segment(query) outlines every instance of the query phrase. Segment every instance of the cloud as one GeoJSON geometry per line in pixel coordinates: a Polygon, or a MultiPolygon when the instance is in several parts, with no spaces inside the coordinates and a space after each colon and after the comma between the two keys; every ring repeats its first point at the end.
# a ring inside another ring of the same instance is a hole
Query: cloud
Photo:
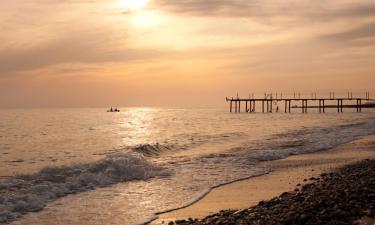
{"type": "Polygon", "coordinates": [[[369,3],[355,5],[352,7],[345,8],[344,10],[336,12],[334,15],[336,16],[345,17],[363,17],[374,16],[375,14],[375,2],[371,1],[373,2],[367,2],[369,3]]]}
{"type": "Polygon", "coordinates": [[[375,23],[370,23],[359,27],[346,31],[330,34],[323,37],[327,39],[327,40],[338,41],[342,42],[343,41],[351,41],[360,39],[375,38],[375,23]]]}
{"type": "Polygon", "coordinates": [[[307,33],[311,36],[318,34],[319,39],[338,41],[351,40],[367,37],[373,37],[375,24],[366,24],[366,19],[375,16],[375,1],[360,1],[340,0],[341,5],[336,1],[276,0],[193,0],[151,0],[149,8],[167,11],[176,15],[185,15],[180,24],[187,22],[187,35],[180,35],[183,29],[160,27],[154,32],[138,32],[126,25],[127,15],[116,15],[125,19],[119,21],[111,20],[106,12],[97,15],[91,13],[100,11],[97,3],[101,5],[109,1],[72,1],[64,2],[53,0],[39,0],[23,5],[20,0],[10,1],[4,3],[0,3],[0,12],[8,12],[0,16],[0,27],[8,28],[7,32],[3,32],[0,40],[0,75],[21,71],[33,70],[61,64],[87,64],[120,62],[125,64],[137,60],[148,60],[169,54],[173,50],[167,49],[171,43],[178,43],[179,39],[196,44],[199,47],[210,44],[215,48],[222,48],[226,44],[231,43],[230,49],[246,47],[253,40],[266,40],[281,36],[292,37],[296,39],[305,39],[307,35],[299,37],[300,33],[307,33]],[[233,20],[223,21],[228,17],[238,19],[242,17],[250,18],[259,21],[274,21],[268,26],[246,23],[241,20],[233,20]],[[337,27],[336,33],[326,34],[331,31],[335,20],[352,22],[356,26],[348,30],[345,26],[337,27]],[[189,17],[211,17],[211,20],[199,22],[200,27],[196,25],[197,20],[190,24],[189,17]],[[170,43],[157,46],[158,36],[160,40],[168,40],[170,43]],[[318,25],[312,26],[308,22],[312,20],[319,21],[318,25]],[[168,38],[162,35],[164,31],[168,31],[168,38]],[[9,3],[13,7],[4,7],[9,3]],[[157,43],[150,44],[144,40],[157,43]],[[17,12],[18,7],[23,10],[17,12]],[[290,26],[291,20],[294,26],[290,26]]]}
{"type": "Polygon", "coordinates": [[[160,51],[148,49],[138,49],[130,47],[124,47],[117,43],[113,43],[108,35],[101,33],[78,33],[70,36],[62,37],[34,46],[28,46],[24,48],[20,47],[15,48],[1,49],[0,54],[0,74],[4,74],[21,71],[30,70],[46,67],[59,64],[76,63],[85,63],[89,64],[94,63],[119,62],[128,62],[136,60],[144,60],[161,55],[160,51]]]}
{"type": "Polygon", "coordinates": [[[364,17],[373,16],[375,13],[375,2],[371,1],[363,1],[359,3],[356,1],[343,1],[339,2],[331,1],[316,1],[292,0],[288,1],[284,0],[216,0],[207,0],[203,1],[199,0],[182,0],[178,1],[172,0],[154,0],[154,6],[181,15],[199,16],[208,17],[216,16],[223,17],[242,17],[270,19],[273,17],[293,17],[297,19],[306,19],[321,20],[348,17],[364,17]]]}
{"type": "Polygon", "coordinates": [[[235,0],[231,1],[217,0],[207,0],[203,1],[197,0],[183,0],[179,1],[169,0],[156,0],[155,3],[158,7],[178,13],[195,15],[204,16],[211,16],[215,15],[226,16],[234,16],[249,15],[249,13],[255,13],[255,9],[259,8],[261,4],[257,1],[249,1],[235,0]]]}

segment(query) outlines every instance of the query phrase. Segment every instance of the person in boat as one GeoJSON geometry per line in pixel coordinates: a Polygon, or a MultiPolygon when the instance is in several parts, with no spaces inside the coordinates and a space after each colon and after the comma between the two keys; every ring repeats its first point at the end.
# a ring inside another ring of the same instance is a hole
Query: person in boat
{"type": "Polygon", "coordinates": [[[120,112],[120,110],[116,108],[111,107],[108,111],[107,109],[107,112],[120,112]]]}

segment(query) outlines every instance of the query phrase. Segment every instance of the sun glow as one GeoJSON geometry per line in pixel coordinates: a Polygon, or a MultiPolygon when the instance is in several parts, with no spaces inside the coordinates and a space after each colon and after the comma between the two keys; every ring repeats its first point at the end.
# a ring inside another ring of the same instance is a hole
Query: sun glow
{"type": "Polygon", "coordinates": [[[132,10],[141,9],[145,7],[148,1],[149,0],[121,0],[119,3],[119,7],[129,10],[132,10]]]}
{"type": "Polygon", "coordinates": [[[165,21],[165,16],[164,16],[159,13],[151,11],[143,11],[145,12],[140,12],[132,16],[130,20],[131,20],[132,24],[137,27],[145,27],[143,28],[149,27],[153,27],[158,26],[165,21]]]}

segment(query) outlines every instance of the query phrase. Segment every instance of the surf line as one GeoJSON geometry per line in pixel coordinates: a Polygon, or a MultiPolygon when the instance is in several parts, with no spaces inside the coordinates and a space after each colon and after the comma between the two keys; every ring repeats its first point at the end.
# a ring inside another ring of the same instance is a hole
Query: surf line
{"type": "Polygon", "coordinates": [[[215,185],[207,189],[200,194],[198,194],[195,199],[194,197],[192,200],[181,206],[176,208],[169,209],[155,213],[155,217],[154,217],[147,221],[143,223],[139,224],[140,225],[146,225],[160,218],[159,215],[183,209],[188,207],[196,203],[201,200],[205,197],[215,189],[226,185],[245,180],[266,175],[274,171],[270,169],[265,172],[263,172],[253,175],[246,176],[241,178],[226,182],[215,185]]]}

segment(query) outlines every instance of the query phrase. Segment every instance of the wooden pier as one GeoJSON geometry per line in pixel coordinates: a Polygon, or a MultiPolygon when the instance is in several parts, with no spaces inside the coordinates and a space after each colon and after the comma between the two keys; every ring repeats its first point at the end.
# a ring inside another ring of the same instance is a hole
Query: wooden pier
{"type": "Polygon", "coordinates": [[[226,100],[230,105],[230,112],[241,113],[241,112],[252,113],[256,112],[256,105],[260,104],[262,113],[282,112],[289,113],[293,110],[290,109],[296,108],[301,109],[302,113],[307,113],[310,108],[318,109],[319,113],[324,113],[327,108],[337,108],[337,112],[342,113],[344,108],[356,108],[356,112],[362,112],[362,108],[375,108],[375,99],[370,99],[370,93],[366,91],[365,98],[357,97],[353,97],[352,93],[348,93],[348,97],[335,97],[335,93],[331,91],[329,97],[317,97],[316,93],[311,94],[311,98],[305,98],[298,94],[299,95],[294,94],[292,98],[285,97],[281,94],[277,95],[274,99],[273,94],[265,94],[263,98],[254,98],[254,94],[248,98],[239,98],[238,96],[235,98],[226,98],[226,100]],[[279,103],[281,103],[283,109],[279,109],[279,103]],[[242,112],[241,105],[245,106],[245,108],[242,112]]]}

